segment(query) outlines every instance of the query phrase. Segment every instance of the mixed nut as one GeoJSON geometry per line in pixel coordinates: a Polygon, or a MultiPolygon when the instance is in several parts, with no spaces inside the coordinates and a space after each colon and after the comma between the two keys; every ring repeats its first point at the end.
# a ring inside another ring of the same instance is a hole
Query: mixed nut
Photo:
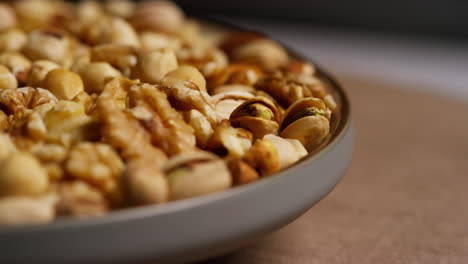
{"type": "Polygon", "coordinates": [[[253,32],[236,32],[187,17],[178,6],[166,1],[145,1],[137,3],[129,0],[83,1],[74,3],[57,0],[19,0],[0,4],[0,225],[46,223],[66,216],[85,217],[105,214],[112,210],[134,206],[163,203],[224,190],[269,176],[295,163],[325,141],[330,133],[330,122],[338,107],[325,83],[317,77],[313,64],[292,58],[281,45],[261,34],[253,32]]]}

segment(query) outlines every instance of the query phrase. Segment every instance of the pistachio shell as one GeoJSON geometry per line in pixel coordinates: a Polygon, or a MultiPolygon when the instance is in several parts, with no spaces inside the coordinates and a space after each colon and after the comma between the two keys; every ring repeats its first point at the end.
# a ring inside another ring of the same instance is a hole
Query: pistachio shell
{"type": "Polygon", "coordinates": [[[308,97],[300,100],[291,105],[287,110],[280,127],[280,133],[281,137],[286,138],[296,139],[300,141],[308,151],[310,151],[321,143],[329,133],[330,126],[329,121],[326,117],[320,115],[308,116],[302,117],[296,120],[293,120],[296,115],[303,110],[310,107],[314,107],[327,112],[327,107],[323,101],[317,98],[308,97]]]}
{"type": "Polygon", "coordinates": [[[307,151],[299,141],[295,139],[285,139],[271,134],[269,134],[264,137],[264,139],[268,140],[274,144],[278,153],[280,165],[281,169],[293,164],[297,161],[303,157],[307,155],[307,151]]]}
{"type": "Polygon", "coordinates": [[[278,124],[280,119],[278,110],[274,103],[268,99],[264,97],[256,97],[248,100],[243,103],[234,110],[230,116],[230,120],[233,126],[237,127],[241,127],[251,131],[255,138],[261,138],[267,134],[276,134],[278,130],[279,126],[278,124]],[[267,107],[272,113],[272,118],[269,120],[261,117],[245,115],[246,109],[255,104],[260,104],[267,107]]]}
{"type": "Polygon", "coordinates": [[[229,119],[232,112],[239,106],[247,100],[254,97],[252,93],[245,91],[230,91],[214,95],[211,99],[215,108],[216,113],[218,117],[218,121],[225,119],[229,119]]]}
{"type": "Polygon", "coordinates": [[[170,191],[170,200],[177,200],[202,195],[227,189],[232,185],[232,181],[230,173],[224,161],[212,154],[207,152],[197,151],[199,152],[191,152],[178,155],[169,160],[165,166],[167,176],[169,181],[170,191]]]}
{"type": "Polygon", "coordinates": [[[329,133],[329,120],[322,116],[308,116],[297,120],[284,129],[281,133],[281,137],[287,138],[298,139],[304,146],[308,151],[310,151],[321,143],[329,133]]]}
{"type": "Polygon", "coordinates": [[[231,84],[227,85],[224,85],[213,88],[210,92],[210,94],[214,96],[215,95],[228,92],[247,92],[251,93],[255,92],[255,89],[253,87],[239,84],[231,84]]]}

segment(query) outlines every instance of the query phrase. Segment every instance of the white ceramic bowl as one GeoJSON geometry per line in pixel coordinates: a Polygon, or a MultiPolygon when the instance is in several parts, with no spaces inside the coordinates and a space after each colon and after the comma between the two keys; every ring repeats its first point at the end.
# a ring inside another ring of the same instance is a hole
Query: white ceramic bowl
{"type": "Polygon", "coordinates": [[[310,154],[297,164],[279,173],[251,184],[234,188],[223,192],[161,205],[129,209],[113,212],[104,217],[85,220],[68,219],[45,225],[4,228],[0,228],[0,263],[149,263],[175,263],[200,260],[226,253],[242,246],[256,238],[278,229],[301,215],[329,193],[344,174],[351,160],[353,145],[353,137],[349,103],[345,93],[327,74],[320,72],[323,79],[329,82],[340,108],[337,114],[333,117],[330,138],[315,152],[310,154]]]}

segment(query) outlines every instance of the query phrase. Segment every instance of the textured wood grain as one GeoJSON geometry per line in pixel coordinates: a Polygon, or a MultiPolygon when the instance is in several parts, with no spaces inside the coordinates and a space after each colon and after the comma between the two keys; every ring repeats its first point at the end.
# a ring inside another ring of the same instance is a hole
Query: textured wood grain
{"type": "Polygon", "coordinates": [[[468,263],[468,104],[416,92],[408,92],[409,84],[382,83],[373,81],[342,77],[341,81],[349,91],[353,106],[356,134],[356,150],[349,173],[330,195],[298,220],[276,233],[247,248],[212,262],[225,264],[238,263],[252,264],[321,263],[468,263]]]}

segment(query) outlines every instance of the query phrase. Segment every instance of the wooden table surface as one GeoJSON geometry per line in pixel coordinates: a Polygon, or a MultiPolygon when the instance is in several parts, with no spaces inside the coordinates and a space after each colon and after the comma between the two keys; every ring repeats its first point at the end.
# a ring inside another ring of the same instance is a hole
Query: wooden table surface
{"type": "Polygon", "coordinates": [[[364,264],[369,263],[468,263],[468,104],[451,99],[418,92],[425,89],[413,89],[404,83],[385,82],[352,76],[337,76],[351,96],[356,134],[355,154],[349,172],[330,195],[297,220],[281,230],[231,255],[209,262],[222,264],[241,263],[247,264],[354,263],[364,264]]]}

